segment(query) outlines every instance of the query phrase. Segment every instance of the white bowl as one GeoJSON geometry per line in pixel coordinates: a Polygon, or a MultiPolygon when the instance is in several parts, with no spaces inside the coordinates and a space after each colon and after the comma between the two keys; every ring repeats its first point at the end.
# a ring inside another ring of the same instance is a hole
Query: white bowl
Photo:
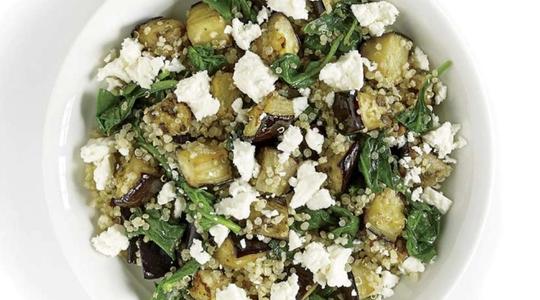
{"type": "MultiPolygon", "coordinates": [[[[88,131],[95,127],[94,110],[97,85],[95,79],[96,69],[110,48],[118,45],[136,24],[148,18],[160,15],[174,16],[184,19],[186,9],[192,1],[156,0],[117,0],[105,2],[95,13],[80,33],[64,62],[48,107],[44,132],[43,176],[47,202],[51,219],[64,256],[76,277],[90,299],[148,299],[152,289],[151,284],[142,280],[139,268],[129,267],[119,259],[110,259],[97,254],[91,247],[89,241],[94,232],[93,210],[86,205],[88,196],[81,184],[82,180],[82,166],[79,156],[79,149],[86,141],[88,131]]],[[[408,300],[412,299],[423,300],[443,299],[463,272],[472,256],[482,229],[489,202],[492,172],[491,135],[490,122],[485,98],[465,46],[444,14],[432,0],[398,0],[392,1],[402,11],[397,26],[400,31],[413,38],[429,55],[434,66],[447,59],[453,59],[454,65],[444,80],[449,85],[449,98],[441,109],[442,120],[449,120],[463,124],[463,134],[470,144],[456,153],[459,162],[455,172],[445,185],[445,191],[455,204],[445,219],[442,238],[439,244],[439,258],[436,264],[430,266],[418,282],[403,281],[397,289],[394,299],[408,300]]]]}

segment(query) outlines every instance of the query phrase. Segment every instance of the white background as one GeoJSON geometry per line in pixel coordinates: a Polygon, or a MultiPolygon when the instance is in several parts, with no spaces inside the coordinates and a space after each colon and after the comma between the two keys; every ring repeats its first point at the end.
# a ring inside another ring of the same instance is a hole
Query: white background
{"type": "MultiPolygon", "coordinates": [[[[540,241],[538,232],[540,228],[540,195],[535,191],[540,185],[539,141],[540,137],[540,53],[540,4],[534,0],[503,1],[499,0],[439,0],[469,43],[491,102],[491,109],[495,122],[497,172],[492,210],[477,254],[468,270],[455,288],[449,299],[538,299],[540,241]]],[[[8,37],[11,46],[29,45],[30,36],[12,36],[7,31],[12,27],[3,24],[15,24],[14,19],[25,14],[29,3],[35,4],[33,10],[47,4],[47,0],[0,0],[0,35],[4,41],[8,37]]],[[[4,274],[0,268],[0,299],[21,299],[22,292],[11,284],[14,274],[4,274]]],[[[68,45],[55,45],[53,32],[42,32],[51,35],[51,45],[36,45],[36,58],[13,57],[13,60],[36,59],[36,68],[28,72],[39,72],[39,59],[39,47],[59,47],[61,51],[67,51],[68,45]]],[[[17,22],[22,26],[37,25],[47,19],[29,21],[21,19],[17,22]]],[[[103,0],[78,0],[79,5],[95,5],[103,0]]],[[[42,278],[26,278],[30,290],[33,281],[46,280],[42,278]]],[[[66,25],[78,16],[70,15],[66,12],[66,25]]],[[[6,141],[0,141],[0,149],[8,145],[6,141]]],[[[0,255],[2,244],[10,241],[0,240],[0,255]]],[[[444,37],[440,37],[440,43],[445,43],[444,37]]],[[[31,88],[37,81],[27,84],[31,88]]],[[[4,90],[12,87],[0,86],[4,90]]]]}

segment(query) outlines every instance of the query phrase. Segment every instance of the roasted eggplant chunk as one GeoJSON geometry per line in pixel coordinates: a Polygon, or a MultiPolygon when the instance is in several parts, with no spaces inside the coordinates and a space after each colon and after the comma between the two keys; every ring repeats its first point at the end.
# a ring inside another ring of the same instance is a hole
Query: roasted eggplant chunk
{"type": "Polygon", "coordinates": [[[366,299],[377,294],[379,290],[382,285],[382,280],[376,272],[367,266],[364,262],[360,260],[356,260],[352,267],[352,272],[356,289],[358,296],[359,297],[355,299],[366,299]]]}
{"type": "Polygon", "coordinates": [[[292,25],[286,16],[280,13],[274,13],[270,18],[263,28],[263,33],[258,39],[253,42],[252,51],[258,54],[266,63],[270,64],[278,58],[286,54],[297,54],[299,51],[299,41],[292,25]]]}
{"type": "Polygon", "coordinates": [[[145,279],[155,279],[163,277],[173,267],[177,266],[176,262],[156,244],[151,241],[145,243],[141,237],[137,242],[138,247],[140,252],[140,256],[143,270],[143,275],[145,279]]]}
{"type": "Polygon", "coordinates": [[[114,205],[122,207],[138,207],[150,200],[153,196],[159,192],[163,184],[158,176],[143,173],[140,178],[136,185],[125,194],[118,199],[113,200],[114,205]]]}
{"type": "Polygon", "coordinates": [[[384,86],[392,86],[402,81],[405,65],[408,61],[410,50],[410,40],[402,35],[397,33],[392,32],[384,34],[380,37],[372,38],[363,43],[361,47],[361,53],[362,57],[366,57],[370,62],[377,64],[377,72],[380,72],[382,78],[374,78],[377,80],[384,86]]]}
{"type": "Polygon", "coordinates": [[[420,162],[422,172],[420,176],[423,187],[431,187],[443,182],[450,175],[452,171],[452,167],[436,157],[435,155],[431,154],[425,154],[421,156],[421,164],[420,162]]]}
{"type": "Polygon", "coordinates": [[[227,285],[230,281],[221,271],[213,270],[201,270],[196,273],[192,282],[192,286],[189,290],[190,295],[196,300],[216,300],[216,293],[218,289],[221,289],[227,285]]]}
{"type": "Polygon", "coordinates": [[[360,116],[358,113],[359,108],[357,100],[355,95],[352,95],[348,92],[344,92],[342,93],[336,93],[334,102],[332,107],[334,115],[337,120],[337,126],[340,131],[344,134],[348,135],[355,134],[360,132],[364,129],[364,125],[360,116]]]}
{"type": "Polygon", "coordinates": [[[327,184],[330,191],[335,194],[342,193],[346,188],[351,178],[357,167],[358,156],[360,151],[360,146],[359,142],[354,142],[349,146],[348,150],[336,155],[332,153],[325,156],[328,158],[327,162],[319,166],[320,170],[328,174],[327,184]]]}
{"type": "Polygon", "coordinates": [[[189,184],[194,187],[200,187],[206,185],[213,185],[222,183],[231,179],[233,174],[231,163],[228,156],[228,152],[222,144],[215,141],[202,142],[196,141],[185,145],[185,147],[177,152],[177,158],[181,172],[189,184]]]}
{"type": "Polygon", "coordinates": [[[167,18],[163,18],[152,19],[145,23],[140,25],[134,30],[133,34],[144,47],[155,55],[158,56],[164,56],[168,58],[176,57],[180,54],[185,43],[182,39],[185,35],[186,31],[184,24],[178,20],[167,18]]]}
{"type": "Polygon", "coordinates": [[[187,20],[187,35],[192,45],[202,45],[209,44],[216,49],[222,49],[232,45],[232,40],[230,35],[225,33],[224,31],[227,24],[226,20],[215,10],[205,3],[199,2],[201,3],[196,4],[189,10],[187,20]]]}
{"type": "Polygon", "coordinates": [[[249,255],[257,254],[271,250],[267,243],[254,239],[250,240],[240,236],[232,235],[230,237],[234,244],[236,251],[237,257],[241,257],[249,255]]]}
{"type": "Polygon", "coordinates": [[[386,126],[383,117],[389,113],[389,107],[384,100],[380,101],[377,101],[377,96],[369,93],[360,92],[357,97],[360,115],[364,125],[367,130],[372,130],[382,128],[386,126]]]}
{"type": "Polygon", "coordinates": [[[251,139],[253,143],[257,143],[270,140],[275,138],[285,131],[287,127],[291,124],[294,119],[294,115],[293,102],[288,99],[281,96],[277,93],[272,93],[265,98],[262,102],[257,105],[252,107],[248,112],[248,122],[245,127],[243,133],[245,138],[251,139]]]}
{"type": "Polygon", "coordinates": [[[314,282],[313,278],[313,274],[308,270],[299,265],[294,265],[295,273],[298,277],[298,281],[299,289],[296,299],[301,300],[309,299],[309,296],[317,289],[318,285],[314,282]]]}
{"type": "Polygon", "coordinates": [[[240,92],[236,87],[233,82],[233,74],[219,71],[213,77],[211,83],[211,92],[214,97],[219,100],[220,104],[219,110],[217,113],[218,119],[223,119],[234,120],[234,113],[232,108],[232,104],[235,100],[241,96],[240,92]]]}
{"type": "Polygon", "coordinates": [[[251,213],[249,218],[253,224],[253,230],[256,234],[260,234],[267,237],[284,240],[288,239],[289,228],[288,223],[288,209],[286,201],[281,201],[277,199],[268,199],[263,211],[267,211],[275,214],[277,211],[277,215],[270,218],[266,216],[260,211],[255,210],[253,204],[251,208],[251,213]],[[259,225],[254,221],[259,217],[263,222],[259,225]]]}
{"type": "Polygon", "coordinates": [[[143,160],[133,157],[129,161],[125,162],[115,175],[116,187],[117,185],[115,201],[113,199],[113,204],[123,207],[136,207],[145,203],[158,192],[161,187],[160,174],[158,170],[147,162],[143,160]]]}
{"type": "Polygon", "coordinates": [[[290,188],[288,181],[296,172],[298,165],[296,161],[292,158],[290,158],[284,163],[279,163],[279,151],[272,148],[266,147],[261,150],[257,156],[257,160],[261,167],[259,174],[256,181],[255,187],[259,192],[281,196],[288,192],[290,188]]]}
{"type": "Polygon", "coordinates": [[[238,256],[236,248],[233,242],[229,237],[223,243],[214,253],[214,258],[222,265],[231,269],[236,270],[241,269],[251,262],[255,262],[258,258],[266,256],[266,252],[262,252],[260,253],[247,255],[240,257],[238,256]]]}
{"type": "Polygon", "coordinates": [[[401,234],[405,226],[404,204],[403,201],[398,193],[391,189],[385,189],[382,193],[377,194],[365,212],[364,219],[366,226],[369,230],[391,242],[395,242],[396,240],[401,234]]]}
{"type": "Polygon", "coordinates": [[[150,107],[145,109],[143,120],[146,124],[159,128],[166,134],[173,136],[183,135],[187,133],[191,127],[192,121],[192,112],[186,104],[178,102],[175,95],[169,94],[164,100],[150,107]]]}

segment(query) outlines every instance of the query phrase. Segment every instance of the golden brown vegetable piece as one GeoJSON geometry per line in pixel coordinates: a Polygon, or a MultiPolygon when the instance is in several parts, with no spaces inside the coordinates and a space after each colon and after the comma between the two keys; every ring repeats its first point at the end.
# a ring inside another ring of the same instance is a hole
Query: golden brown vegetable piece
{"type": "Polygon", "coordinates": [[[204,143],[196,141],[189,143],[182,149],[177,152],[177,158],[181,172],[189,184],[194,187],[200,187],[204,185],[210,185],[219,184],[232,179],[232,167],[228,156],[228,152],[222,144],[215,141],[211,141],[204,143]]]}
{"type": "Polygon", "coordinates": [[[376,74],[378,71],[382,76],[381,78],[375,77],[383,86],[392,86],[402,81],[404,65],[408,62],[409,54],[411,46],[409,39],[397,33],[387,33],[380,37],[372,38],[363,43],[361,47],[361,55],[367,58],[372,62],[377,64],[376,74]]]}
{"type": "Polygon", "coordinates": [[[211,83],[211,92],[214,97],[218,99],[220,103],[220,107],[217,113],[218,119],[223,119],[234,120],[234,113],[231,106],[235,99],[239,98],[241,96],[240,92],[236,87],[233,82],[232,74],[219,71],[213,77],[211,83]]]}
{"type": "Polygon", "coordinates": [[[206,4],[201,2],[193,6],[188,12],[187,25],[187,34],[190,41],[193,45],[200,45],[209,44],[216,49],[222,49],[232,45],[232,40],[230,35],[225,33],[224,31],[227,24],[226,20],[215,10],[206,4]]]}
{"type": "Polygon", "coordinates": [[[337,154],[333,153],[333,150],[329,148],[326,156],[328,161],[317,168],[328,175],[327,183],[329,190],[334,194],[342,193],[347,186],[350,179],[357,165],[358,157],[360,150],[360,145],[358,142],[352,143],[348,142],[348,150],[337,154]]]}
{"type": "Polygon", "coordinates": [[[366,211],[364,217],[364,221],[366,224],[366,228],[378,235],[382,236],[387,240],[393,242],[401,235],[405,225],[404,204],[398,193],[391,189],[385,189],[382,193],[377,194],[366,211]]]}
{"type": "Polygon", "coordinates": [[[292,158],[290,158],[284,163],[279,163],[279,151],[272,148],[264,147],[257,157],[257,159],[261,167],[259,174],[256,181],[255,188],[262,193],[274,194],[277,196],[281,196],[288,192],[290,188],[288,181],[296,172],[298,165],[296,161],[292,158]]]}
{"type": "Polygon", "coordinates": [[[149,20],[149,21],[136,27],[136,28],[133,34],[145,48],[157,56],[164,56],[168,58],[176,57],[181,53],[186,41],[184,39],[186,31],[184,24],[178,20],[167,18],[160,18],[149,20]]]}
{"type": "Polygon", "coordinates": [[[160,174],[158,169],[146,161],[139,159],[133,156],[130,160],[122,164],[120,168],[115,175],[116,187],[116,198],[120,198],[126,194],[138,184],[141,179],[143,174],[147,174],[159,178],[160,174]]]}
{"type": "Polygon", "coordinates": [[[245,127],[243,133],[245,138],[250,139],[255,143],[269,140],[275,138],[285,131],[294,118],[293,102],[275,92],[269,95],[260,103],[249,110],[247,114],[248,118],[248,122],[245,127]]]}
{"type": "Polygon", "coordinates": [[[214,253],[214,257],[220,264],[224,266],[232,269],[237,270],[241,269],[251,262],[255,262],[258,258],[266,256],[266,252],[255,254],[246,255],[241,257],[238,257],[233,241],[228,237],[223,243],[214,253]]]}
{"type": "Polygon", "coordinates": [[[357,293],[359,299],[366,299],[377,294],[382,284],[382,280],[376,272],[367,266],[364,262],[360,260],[356,260],[352,267],[352,271],[356,286],[357,293]]]}
{"type": "Polygon", "coordinates": [[[143,120],[146,124],[150,125],[156,128],[160,128],[163,132],[165,134],[172,136],[182,135],[188,132],[191,126],[192,120],[192,112],[186,104],[178,102],[174,94],[169,94],[164,100],[150,107],[145,109],[143,120]]]}
{"type": "Polygon", "coordinates": [[[196,300],[216,300],[216,293],[218,289],[221,289],[228,285],[230,281],[221,271],[205,270],[201,270],[196,273],[192,281],[192,286],[189,290],[190,295],[196,300]]]}
{"type": "Polygon", "coordinates": [[[421,162],[420,164],[422,172],[421,173],[421,181],[423,187],[431,187],[437,184],[441,183],[450,175],[452,171],[452,167],[436,157],[435,155],[431,154],[426,154],[421,156],[421,162]]]}
{"type": "Polygon", "coordinates": [[[360,114],[364,125],[367,130],[372,130],[382,128],[386,125],[383,121],[383,116],[389,113],[389,107],[385,100],[378,101],[377,96],[370,93],[364,92],[360,92],[357,96],[360,114]]]}
{"type": "Polygon", "coordinates": [[[266,24],[266,30],[263,30],[261,37],[254,41],[252,47],[252,51],[258,54],[268,65],[281,56],[288,53],[295,54],[299,53],[299,40],[289,20],[282,14],[278,13],[274,13],[270,18],[266,24]]]}
{"type": "Polygon", "coordinates": [[[265,213],[272,215],[272,217],[268,217],[260,211],[253,208],[258,204],[253,204],[251,208],[251,213],[249,218],[253,224],[253,229],[254,233],[263,235],[264,236],[277,239],[287,240],[289,231],[288,220],[288,210],[286,201],[281,202],[275,199],[268,200],[263,210],[265,213]],[[262,223],[255,222],[256,218],[261,218],[262,223]]]}

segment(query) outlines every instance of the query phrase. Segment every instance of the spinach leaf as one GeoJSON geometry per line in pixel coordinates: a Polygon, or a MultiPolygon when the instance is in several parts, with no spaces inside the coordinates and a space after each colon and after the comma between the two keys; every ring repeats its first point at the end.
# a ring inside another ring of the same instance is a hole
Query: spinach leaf
{"type": "Polygon", "coordinates": [[[397,160],[393,156],[388,145],[384,142],[382,133],[377,138],[369,137],[364,143],[360,154],[359,163],[359,169],[362,174],[366,184],[373,192],[377,193],[382,191],[386,186],[402,192],[406,189],[405,188],[398,173],[397,166],[397,160]]]}
{"type": "Polygon", "coordinates": [[[345,226],[339,226],[331,231],[335,237],[339,237],[344,235],[348,237],[350,242],[356,237],[358,232],[360,228],[360,219],[347,209],[343,207],[334,206],[329,209],[336,217],[345,219],[345,226]]]}
{"type": "Polygon", "coordinates": [[[431,74],[426,77],[418,96],[415,106],[404,111],[398,115],[397,120],[409,130],[422,134],[433,128],[433,113],[429,109],[425,103],[426,93],[433,79],[443,74],[450,68],[452,63],[451,61],[448,61],[443,64],[435,71],[435,75],[431,74]]]}
{"type": "Polygon", "coordinates": [[[331,48],[326,57],[322,60],[309,62],[303,71],[298,70],[301,64],[300,58],[294,54],[286,54],[272,63],[271,68],[274,72],[277,75],[284,81],[295,88],[303,88],[308,87],[314,84],[316,80],[316,77],[326,64],[330,62],[336,54],[337,50],[341,43],[344,37],[338,37],[333,43],[331,48]]]}
{"type": "Polygon", "coordinates": [[[174,181],[177,187],[183,191],[189,200],[187,207],[188,207],[187,211],[193,218],[198,219],[199,223],[203,230],[207,230],[214,225],[221,224],[227,227],[233,232],[237,234],[241,231],[241,227],[232,221],[221,216],[216,215],[212,205],[215,200],[215,196],[208,191],[191,187],[178,173],[178,171],[174,170],[169,164],[167,158],[154,146],[146,141],[137,122],[133,122],[133,126],[136,136],[138,146],[150,153],[163,169],[165,174],[169,179],[174,181]],[[189,204],[194,204],[193,206],[189,204]]]}
{"type": "Polygon", "coordinates": [[[114,96],[113,94],[103,89],[99,89],[97,100],[97,111],[96,118],[99,130],[105,135],[109,135],[122,124],[127,118],[131,116],[133,108],[138,98],[142,97],[144,94],[144,90],[139,87],[133,87],[133,85],[128,85],[123,91],[122,95],[118,96],[114,96]]]}
{"type": "Polygon", "coordinates": [[[437,208],[421,202],[412,202],[412,203],[407,220],[404,236],[407,241],[406,246],[409,254],[421,260],[426,263],[431,261],[437,254],[436,245],[440,232],[441,222],[441,214],[437,208]]]}
{"type": "MultiPolygon", "coordinates": [[[[161,214],[156,210],[147,210],[144,214],[148,214],[148,218],[144,219],[149,226],[148,230],[145,230],[140,227],[134,232],[129,233],[129,238],[140,235],[143,235],[155,243],[169,255],[174,260],[176,256],[174,251],[185,230],[185,225],[173,225],[161,219],[161,214]]],[[[136,217],[142,217],[143,213],[139,212],[133,214],[132,219],[136,217]]]]}
{"type": "Polygon", "coordinates": [[[203,0],[203,2],[207,4],[212,8],[216,10],[221,16],[227,20],[232,20],[235,16],[235,12],[242,12],[243,18],[255,22],[256,20],[257,12],[253,9],[251,1],[247,0],[203,0]]]}
{"type": "Polygon", "coordinates": [[[314,210],[304,209],[300,211],[303,213],[309,214],[310,219],[302,222],[297,222],[292,225],[297,231],[306,231],[326,229],[336,237],[347,236],[352,241],[359,231],[360,225],[360,219],[351,212],[346,209],[345,207],[333,206],[326,210],[314,210]],[[339,222],[341,218],[345,219],[346,223],[344,226],[340,226],[339,222]],[[301,228],[301,226],[305,222],[310,225],[306,228],[301,228]]]}
{"type": "Polygon", "coordinates": [[[158,300],[186,299],[182,295],[182,289],[181,285],[185,277],[191,276],[197,272],[200,267],[199,263],[193,259],[184,264],[183,266],[169,277],[167,277],[160,282],[156,287],[152,299],[158,300]]]}
{"type": "Polygon", "coordinates": [[[225,57],[226,56],[215,54],[214,50],[211,46],[205,45],[198,45],[194,46],[190,46],[188,49],[188,53],[187,56],[190,62],[197,71],[207,70],[210,75],[216,72],[223,66],[228,63],[225,57]]]}
{"type": "MultiPolygon", "coordinates": [[[[308,225],[307,229],[304,231],[317,230],[338,224],[339,221],[326,210],[316,210],[304,209],[299,212],[308,214],[310,217],[310,219],[305,221],[308,225]]],[[[296,222],[293,226],[298,230],[303,230],[301,224],[305,222],[300,223],[296,222]]]]}
{"type": "Polygon", "coordinates": [[[292,259],[294,255],[294,252],[290,251],[288,251],[288,247],[287,245],[283,246],[280,245],[280,241],[278,240],[271,240],[268,244],[269,248],[270,247],[269,255],[270,259],[281,260],[283,253],[287,259],[292,259]]]}

